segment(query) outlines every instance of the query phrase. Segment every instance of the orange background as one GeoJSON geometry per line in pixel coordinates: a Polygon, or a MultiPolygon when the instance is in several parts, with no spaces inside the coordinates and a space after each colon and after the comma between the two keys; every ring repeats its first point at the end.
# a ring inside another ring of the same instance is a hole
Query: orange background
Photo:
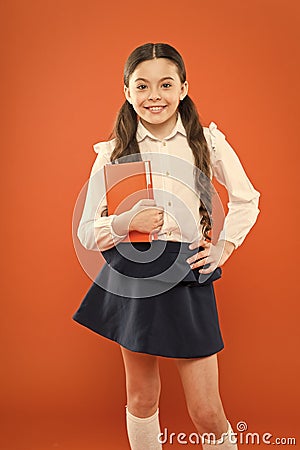
{"type": "MultiPolygon", "coordinates": [[[[80,190],[86,180],[95,157],[91,144],[108,138],[118,109],[123,101],[122,74],[124,62],[133,48],[146,42],[169,42],[181,52],[186,62],[191,96],[197,104],[203,125],[216,122],[238,154],[253,184],[261,192],[260,217],[244,243],[223,267],[223,279],[215,284],[225,348],[220,354],[220,388],[226,411],[234,427],[239,420],[247,421],[250,432],[271,432],[275,437],[296,436],[299,429],[299,314],[298,271],[298,220],[299,144],[299,2],[282,0],[151,1],[107,2],[87,0],[33,1],[1,0],[1,93],[3,109],[1,120],[2,267],[1,298],[1,402],[2,408],[0,448],[4,450],[45,450],[56,448],[65,450],[128,449],[125,422],[125,379],[119,346],[74,323],[71,318],[91,282],[80,266],[73,247],[71,230],[73,209],[80,190]]],[[[160,362],[163,388],[160,405],[161,426],[177,433],[195,431],[187,413],[179,378],[172,361],[162,358],[160,362]]],[[[164,448],[183,448],[174,444],[164,448]]]]}

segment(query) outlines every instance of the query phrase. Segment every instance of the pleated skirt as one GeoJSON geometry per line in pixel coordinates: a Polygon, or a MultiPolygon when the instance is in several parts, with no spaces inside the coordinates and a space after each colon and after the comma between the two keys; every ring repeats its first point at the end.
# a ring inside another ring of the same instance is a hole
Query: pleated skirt
{"type": "Polygon", "coordinates": [[[188,243],[158,240],[151,243],[120,243],[102,253],[105,259],[105,264],[89,288],[78,309],[72,316],[73,320],[105,338],[109,339],[132,351],[172,358],[195,358],[208,356],[216,353],[225,348],[220,328],[214,286],[214,282],[221,277],[222,271],[219,266],[209,275],[199,275],[198,269],[191,269],[186,259],[203,248],[189,250],[188,243]]]}

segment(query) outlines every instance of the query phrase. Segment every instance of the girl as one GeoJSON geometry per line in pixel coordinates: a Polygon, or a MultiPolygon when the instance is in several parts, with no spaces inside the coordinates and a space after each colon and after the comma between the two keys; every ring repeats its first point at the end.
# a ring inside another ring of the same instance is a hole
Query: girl
{"type": "Polygon", "coordinates": [[[176,49],[167,44],[148,43],[135,49],[130,55],[125,65],[124,76],[124,92],[126,99],[119,112],[112,137],[109,141],[96,144],[94,148],[98,154],[92,169],[83,213],[78,229],[78,238],[85,248],[101,251],[107,262],[90,288],[72,319],[119,344],[125,367],[127,396],[126,421],[129,441],[132,450],[162,449],[159,418],[159,401],[161,387],[159,369],[159,357],[172,357],[181,377],[190,416],[199,434],[204,449],[238,449],[231,426],[224,411],[218,388],[218,365],[217,354],[224,346],[219,325],[213,282],[221,276],[221,268],[236,248],[240,246],[257,219],[259,194],[251,184],[237,156],[215,123],[202,127],[194,104],[189,96],[184,63],[176,49]],[[107,215],[104,191],[103,165],[113,162],[128,162],[128,158],[152,160],[154,200],[141,200],[132,209],[121,214],[107,215]],[[214,246],[211,241],[212,190],[209,182],[213,176],[228,189],[229,209],[219,238],[214,246]],[[130,230],[153,234],[157,233],[157,241],[132,243],[122,242],[130,230]]]}

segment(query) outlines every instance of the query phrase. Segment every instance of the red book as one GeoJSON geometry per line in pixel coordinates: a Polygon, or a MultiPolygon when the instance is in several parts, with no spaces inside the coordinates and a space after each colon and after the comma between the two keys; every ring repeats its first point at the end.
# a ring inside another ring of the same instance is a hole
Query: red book
{"type": "MultiPolygon", "coordinates": [[[[115,214],[120,214],[130,209],[141,199],[154,199],[152,181],[151,166],[151,162],[149,160],[117,164],[104,164],[104,174],[108,215],[115,214]]],[[[129,232],[127,237],[122,242],[150,242],[154,239],[157,239],[157,233],[151,234],[138,232],[134,230],[129,232]]]]}

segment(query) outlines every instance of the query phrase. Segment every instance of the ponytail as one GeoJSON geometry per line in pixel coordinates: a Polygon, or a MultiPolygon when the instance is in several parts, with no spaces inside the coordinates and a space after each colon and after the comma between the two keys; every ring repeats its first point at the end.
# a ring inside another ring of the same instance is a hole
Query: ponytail
{"type": "Polygon", "coordinates": [[[212,192],[210,178],[211,180],[211,167],[210,154],[196,107],[191,98],[187,95],[180,103],[178,109],[180,113],[182,121],[186,131],[188,143],[193,152],[196,168],[194,173],[195,175],[195,184],[199,194],[200,200],[200,205],[199,210],[201,217],[202,233],[206,239],[211,240],[210,236],[208,234],[212,227],[212,192]]]}
{"type": "Polygon", "coordinates": [[[113,132],[111,136],[116,138],[116,142],[115,147],[111,155],[111,163],[122,156],[134,154],[140,154],[139,147],[136,138],[136,134],[138,121],[136,112],[130,103],[126,100],[123,104],[119,111],[115,124],[113,132]]]}

